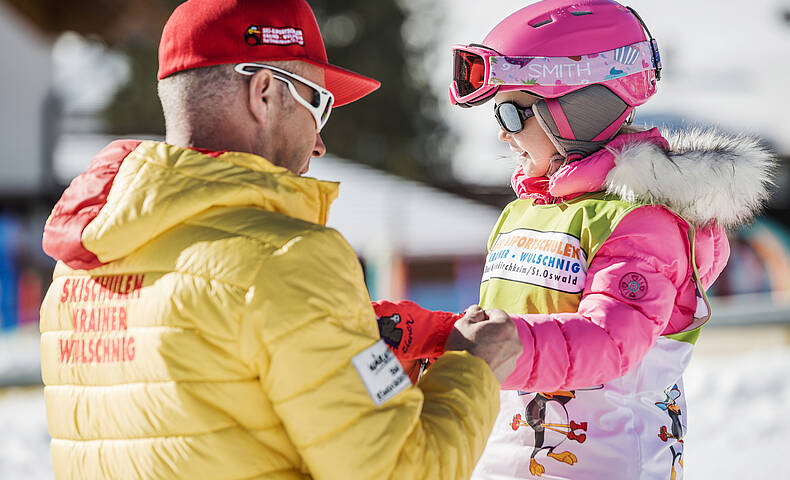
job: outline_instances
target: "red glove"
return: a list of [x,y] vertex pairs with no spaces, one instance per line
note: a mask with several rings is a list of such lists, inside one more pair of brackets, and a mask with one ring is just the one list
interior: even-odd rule
[[381,337],[400,360],[433,359],[438,358],[444,351],[444,346],[455,322],[464,314],[427,310],[410,301],[403,301],[396,303],[385,301],[371,303],[376,314]]
[[372,303],[377,318],[380,335],[390,349],[394,352],[412,381],[416,383],[423,368],[427,363],[436,359],[444,352],[444,346],[455,323],[464,314],[427,310],[410,301],[403,301],[396,303],[385,301]]

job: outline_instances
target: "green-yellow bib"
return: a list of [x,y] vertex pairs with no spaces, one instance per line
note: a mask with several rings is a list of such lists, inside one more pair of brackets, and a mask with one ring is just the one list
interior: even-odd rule
[[[480,304],[483,308],[500,308],[511,314],[552,313],[576,312],[582,297],[588,269],[599,249],[626,215],[645,204],[626,201],[603,192],[582,195],[565,203],[538,205],[531,198],[512,201],[503,211],[489,238],[487,256],[481,283]],[[669,337],[693,343],[699,332],[698,328],[709,318],[710,309],[694,267],[695,280],[699,297],[705,308],[701,308],[702,313],[687,331]],[[635,278],[623,284],[623,291],[638,298],[641,289],[646,287]],[[689,224],[689,257],[694,264],[694,228]]]

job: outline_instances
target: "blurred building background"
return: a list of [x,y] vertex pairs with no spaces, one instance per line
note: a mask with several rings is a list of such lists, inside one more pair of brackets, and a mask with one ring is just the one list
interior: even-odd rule
[[[508,182],[514,164],[506,147],[496,140],[497,127],[488,108],[460,109],[448,106],[446,89],[451,69],[450,44],[480,41],[495,22],[529,2],[509,0],[474,1],[386,0],[308,0],[316,11],[331,61],[382,80],[382,89],[361,102],[337,110],[323,133],[331,155],[314,163],[309,175],[342,182],[340,197],[331,211],[330,224],[342,232],[360,255],[372,299],[411,299],[429,308],[459,311],[476,301],[487,236],[502,207],[514,198]],[[0,0],[0,242],[0,432],[0,478],[51,478],[38,368],[37,310],[55,264],[41,251],[41,233],[50,209],[68,183],[108,141],[116,137],[162,138],[164,126],[156,93],[156,49],[162,25],[179,0]],[[780,155],[781,163],[773,200],[757,223],[731,233],[732,259],[713,289],[714,318],[698,346],[702,360],[693,362],[689,376],[699,381],[688,393],[701,405],[719,398],[718,406],[699,416],[703,434],[690,432],[689,453],[721,427],[724,441],[697,450],[703,459],[687,460],[702,478],[755,478],[760,475],[715,460],[725,452],[785,452],[790,446],[785,433],[790,421],[774,422],[781,412],[790,413],[790,175],[790,96],[786,82],[790,75],[790,3],[784,0],[721,1],[687,0],[631,0],[661,45],[664,67],[658,95],[638,111],[637,122],[676,128],[712,125],[724,131],[757,135]],[[765,407],[765,415],[748,419],[752,429],[734,425],[724,405],[747,393]],[[790,479],[790,467],[768,460],[759,472]]]

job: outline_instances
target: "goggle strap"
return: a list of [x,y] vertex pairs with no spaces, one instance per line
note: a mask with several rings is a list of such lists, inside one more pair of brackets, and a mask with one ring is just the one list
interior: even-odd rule
[[654,68],[655,68],[656,79],[658,82],[661,78],[661,74],[662,66],[657,42],[650,32],[646,24],[638,13],[631,7],[627,6],[626,8],[635,16],[647,34],[650,44]]
[[[498,56],[493,55],[484,57],[490,73],[486,81],[487,85],[516,86],[528,91],[531,86],[581,86],[593,83],[599,83],[647,71],[658,71],[650,62],[655,60],[657,45],[645,40],[636,43],[604,52],[573,57]],[[609,63],[613,59],[617,66]]]

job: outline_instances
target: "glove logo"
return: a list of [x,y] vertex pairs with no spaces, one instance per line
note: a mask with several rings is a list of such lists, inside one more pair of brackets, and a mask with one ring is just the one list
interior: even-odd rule
[[381,339],[393,349],[397,350],[403,338],[403,330],[397,326],[401,321],[401,316],[397,313],[390,316],[382,316],[377,318],[378,326]]
[[627,299],[632,300],[637,300],[642,298],[647,293],[648,285],[646,278],[640,274],[635,272],[631,272],[624,275],[619,282],[619,290],[621,295]]

